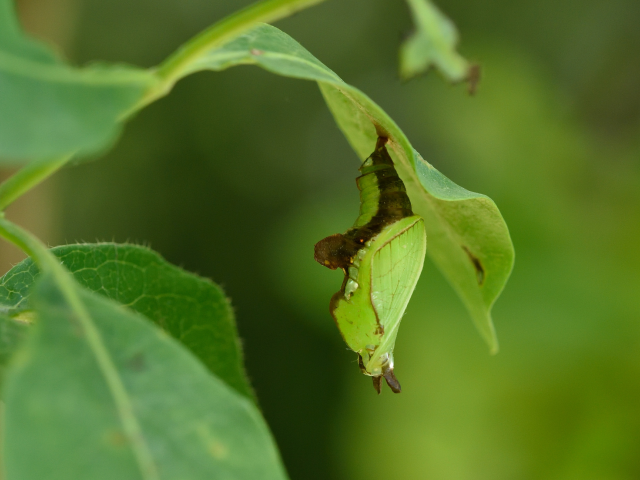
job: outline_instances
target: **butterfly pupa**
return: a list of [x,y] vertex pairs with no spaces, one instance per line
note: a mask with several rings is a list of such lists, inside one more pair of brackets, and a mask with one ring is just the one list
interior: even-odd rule
[[331,269],[342,269],[345,275],[340,291],[333,295],[330,304],[330,311],[345,341],[351,350],[357,353],[360,369],[366,375],[373,377],[374,387],[379,394],[383,377],[393,392],[398,393],[402,390],[395,375],[393,351],[400,322],[421,273],[426,251],[426,235],[423,218],[414,214],[404,185],[397,173],[385,145],[387,138],[379,138],[374,153],[365,160],[360,168],[361,176],[356,179],[361,201],[360,213],[353,226],[343,234],[335,234],[325,238],[315,245],[315,260]]

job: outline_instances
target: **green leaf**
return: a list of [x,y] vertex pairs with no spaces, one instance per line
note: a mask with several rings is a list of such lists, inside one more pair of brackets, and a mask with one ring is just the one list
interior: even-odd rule
[[22,321],[18,321],[0,313],[0,383],[4,380],[6,370],[9,362],[15,352],[21,344],[23,340],[26,336],[28,331],[28,324]]
[[211,50],[192,63],[187,73],[203,70],[220,70],[242,64],[254,64],[279,75],[317,81],[328,105],[338,124],[361,159],[365,159],[375,146],[377,135],[389,138],[390,151],[399,174],[406,186],[415,211],[425,218],[428,240],[428,252],[464,302],[481,334],[494,352],[498,348],[490,314],[491,307],[503,288],[510,274],[515,256],[507,227],[494,202],[487,196],[468,191],[452,182],[421,157],[413,148],[402,131],[385,112],[362,92],[344,82],[288,35],[269,25],[260,25],[225,45]]
[[137,110],[167,93],[170,86],[202,51],[213,45],[220,45],[251,28],[261,21],[274,22],[325,0],[263,0],[238,11],[213,25],[176,52],[157,70],[144,70],[129,66],[109,64],[94,64],[85,68],[74,68],[59,59],[52,50],[23,34],[16,19],[12,0],[0,0],[0,118],[0,163],[18,163],[33,159],[89,154],[109,147],[116,139],[124,120]]
[[[116,301],[149,318],[191,350],[212,372],[241,394],[253,398],[251,388],[245,374],[233,313],[228,301],[219,287],[209,280],[187,272],[168,263],[156,253],[147,248],[128,244],[103,243],[60,246],[51,250],[82,286]],[[18,311],[30,309],[29,291],[39,273],[39,267],[29,258],[14,267],[0,279],[0,303],[9,311]]]
[[[478,80],[470,77],[475,71],[463,57],[457,53],[456,48],[458,36],[454,23],[438,10],[436,6],[429,0],[407,0],[413,16],[416,30],[402,45],[400,49],[400,74],[402,78],[408,79],[425,71],[432,66],[436,67],[450,82],[459,82],[468,79],[473,82]],[[470,89],[476,88],[472,83]]]
[[27,160],[60,156],[72,153],[91,153],[107,147],[117,137],[122,116],[137,103],[148,89],[157,83],[155,76],[150,72],[125,66],[113,65],[94,65],[84,68],[74,68],[61,61],[50,49],[24,35],[18,25],[11,0],[0,0],[0,113],[0,158],[4,162],[23,162]]
[[31,296],[37,319],[25,344],[15,357],[5,383],[5,465],[7,478],[15,480],[120,479],[158,480],[162,478],[191,480],[219,478],[280,480],[287,478],[268,429],[253,403],[235,392],[214,376],[192,355],[141,316],[82,288],[60,268],[48,267],[52,271],[39,279]]

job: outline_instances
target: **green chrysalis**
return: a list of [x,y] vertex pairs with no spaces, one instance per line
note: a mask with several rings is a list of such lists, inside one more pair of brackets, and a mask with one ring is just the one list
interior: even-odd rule
[[382,377],[396,394],[402,390],[394,374],[393,350],[399,325],[422,270],[426,249],[426,235],[423,218],[412,213],[411,204],[404,185],[397,173],[385,146],[387,138],[379,138],[374,152],[360,167],[361,176],[356,179],[361,201],[360,214],[353,226],[343,234],[337,234],[324,238],[315,245],[315,260],[331,269],[343,269],[345,276],[340,291],[333,295],[330,304],[330,311],[347,345],[358,354],[360,368],[364,374],[373,377],[374,388],[380,394]]

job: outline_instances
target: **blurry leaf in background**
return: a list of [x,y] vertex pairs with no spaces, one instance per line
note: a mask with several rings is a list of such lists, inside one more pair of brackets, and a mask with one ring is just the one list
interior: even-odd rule
[[[31,296],[37,318],[29,337],[12,362],[5,382],[5,465],[7,477],[18,480],[39,478],[58,479],[82,478],[94,480],[120,478],[142,479],[177,478],[201,479],[222,478],[281,480],[287,478],[267,426],[253,403],[228,387],[175,341],[142,317],[81,288],[69,276],[63,286],[59,275],[45,274],[39,279]],[[74,290],[75,301],[69,300],[69,289]]]
[[413,16],[416,31],[402,45],[400,49],[400,75],[405,80],[427,71],[430,67],[434,67],[450,82],[470,81],[470,92],[476,87],[472,84],[478,80],[470,77],[472,73],[470,64],[455,50],[458,42],[458,33],[453,22],[438,10],[436,6],[429,0],[407,0]]
[[[51,250],[62,262],[80,284],[91,290],[128,307],[152,320],[195,354],[215,375],[244,396],[254,398],[242,364],[242,355],[232,310],[222,290],[211,281],[185,271],[168,263],[152,250],[141,246],[124,244],[104,243],[100,244],[82,244],[57,247]],[[0,279],[0,303],[7,308],[19,311],[32,308],[29,292],[40,270],[29,258],[14,267]]]
[[514,254],[507,228],[494,202],[486,196],[468,191],[452,182],[423,159],[413,148],[404,134],[387,114],[376,104],[356,88],[349,86],[290,37],[276,28],[268,25],[260,25],[220,48],[213,49],[192,64],[188,73],[206,69],[221,70],[240,64],[254,64],[274,73],[291,77],[317,81],[338,124],[360,157],[367,158],[378,135],[388,137],[391,154],[399,174],[406,186],[415,212],[425,218],[429,246],[428,252],[456,290],[467,307],[477,328],[494,353],[498,348],[490,314],[491,307],[503,288],[511,272]]
[[114,141],[120,130],[119,124],[123,116],[157,80],[151,73],[128,66],[95,64],[81,69],[71,67],[62,61],[48,48],[23,34],[15,17],[12,0],[0,0],[0,118],[0,161],[13,163],[74,153],[87,154],[106,148]]

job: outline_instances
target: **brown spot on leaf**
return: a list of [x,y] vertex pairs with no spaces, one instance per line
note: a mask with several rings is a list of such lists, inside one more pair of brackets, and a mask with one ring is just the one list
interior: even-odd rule
[[482,286],[484,282],[485,276],[485,272],[481,262],[470,250],[469,248],[463,245],[462,247],[468,256],[473,265],[475,270],[476,270],[476,274],[478,285]]
[[128,439],[122,431],[118,430],[110,430],[106,435],[106,439],[108,444],[112,446],[118,447],[122,447],[128,443]]
[[254,48],[252,49],[251,49],[250,53],[255,56],[259,56],[265,53],[264,52],[264,51]]
[[146,367],[144,355],[140,352],[133,355],[128,361],[128,366],[131,370],[138,371],[143,371]]

